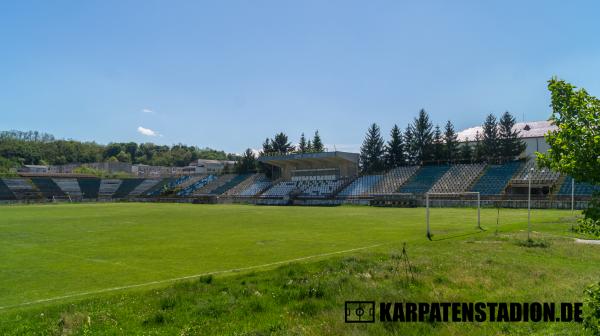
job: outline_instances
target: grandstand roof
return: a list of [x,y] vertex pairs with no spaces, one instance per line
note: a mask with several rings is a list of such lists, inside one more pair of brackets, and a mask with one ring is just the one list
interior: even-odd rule
[[[550,121],[531,121],[529,122],[522,122],[514,124],[513,130],[519,131],[520,138],[532,138],[543,137],[549,131],[557,129],[557,126],[553,125]],[[458,133],[458,141],[464,142],[467,138],[470,141],[474,141],[476,137],[477,132],[482,133],[482,126],[478,126],[474,127],[468,128]]]

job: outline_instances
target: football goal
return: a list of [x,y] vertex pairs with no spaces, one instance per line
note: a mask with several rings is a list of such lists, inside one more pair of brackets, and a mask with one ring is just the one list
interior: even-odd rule
[[[481,226],[481,200],[479,192],[467,192],[441,193],[434,192],[425,194],[426,218],[426,222],[427,238],[431,240],[433,235],[431,226],[434,221],[438,233],[442,233],[446,234],[457,231],[462,231],[473,228],[483,230]],[[445,219],[448,211],[460,211],[465,217],[458,223],[448,223]],[[455,208],[467,208],[474,209],[473,214],[469,211],[465,212],[465,210]],[[443,208],[443,210],[433,211],[436,208]],[[432,214],[432,210],[436,215]]]

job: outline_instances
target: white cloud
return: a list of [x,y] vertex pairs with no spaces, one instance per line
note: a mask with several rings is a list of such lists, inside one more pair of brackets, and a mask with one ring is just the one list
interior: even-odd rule
[[155,131],[151,129],[145,128],[141,126],[140,125],[137,129],[137,132],[143,135],[155,137],[153,136],[160,136],[160,134]]
[[148,108],[145,108],[141,110],[143,113],[154,113],[154,112],[153,110]]

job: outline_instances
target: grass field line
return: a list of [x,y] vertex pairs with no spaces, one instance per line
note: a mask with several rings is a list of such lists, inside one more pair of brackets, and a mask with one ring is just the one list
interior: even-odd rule
[[114,287],[77,293],[26,302],[14,305],[0,306],[0,310],[15,308],[37,304],[62,300],[96,294],[100,294],[109,292],[148,286],[169,283],[179,281],[192,279],[210,275],[216,275],[251,270],[302,261],[316,258],[329,256],[364,250],[391,244],[393,243],[381,243],[379,244],[371,245],[362,247],[338,251],[318,254],[302,257],[258,265],[208,272],[197,274],[174,278],[159,280],[136,284]]

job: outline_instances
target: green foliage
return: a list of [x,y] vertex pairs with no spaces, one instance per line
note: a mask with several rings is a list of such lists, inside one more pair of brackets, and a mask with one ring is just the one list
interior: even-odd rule
[[126,143],[110,143],[105,146],[92,142],[81,142],[73,140],[58,140],[48,134],[36,132],[5,131],[0,133],[0,172],[10,167],[18,166],[26,164],[42,164],[59,165],[73,163],[111,162],[124,162],[136,164],[171,166],[185,166],[196,159],[213,159],[224,160],[231,157],[224,152],[206,148],[201,148],[179,144],[170,147],[157,145],[150,143],[137,144],[132,142]]
[[482,157],[490,161],[494,160],[499,156],[498,151],[499,146],[498,131],[497,119],[493,114],[489,114],[486,119],[482,127],[481,141],[481,145]]
[[324,146],[323,144],[320,136],[318,130],[316,130],[312,141],[312,152],[323,152],[324,150]]
[[385,162],[388,168],[392,168],[400,166],[405,164],[404,149],[404,145],[401,131],[397,125],[394,125],[390,133],[390,139],[385,147]]
[[437,124],[434,131],[432,149],[433,147],[432,154],[432,159],[435,161],[440,161],[445,160],[445,155],[444,144],[442,136],[442,133],[440,128]]
[[256,157],[253,151],[249,147],[239,159],[236,162],[234,169],[237,173],[244,173],[255,172],[257,168],[257,162]]
[[299,142],[298,151],[301,153],[306,153],[307,151],[307,143],[306,138],[303,132],[301,135],[301,137]]
[[[457,139],[457,135],[455,131],[454,126],[450,120],[448,120],[445,126],[444,131],[444,136],[443,141],[445,146],[444,150],[445,158],[449,161],[453,161],[460,158],[459,149],[459,145]],[[470,159],[470,155],[469,153],[468,159]]]
[[369,128],[361,147],[360,159],[360,163],[363,173],[374,173],[382,170],[386,167],[383,160],[384,148],[384,141],[381,136],[380,129],[377,124],[373,123]]
[[293,152],[295,148],[294,147],[289,140],[287,135],[282,132],[275,134],[275,137],[271,139],[267,138],[263,144],[263,149],[262,154],[285,154]]
[[557,78],[552,78],[548,83],[548,88],[551,93],[552,114],[550,119],[559,129],[549,132],[545,137],[550,147],[546,154],[537,153],[538,159],[541,165],[571,176],[578,181],[600,185],[600,100],[588,94],[584,88],[577,90],[575,86]]
[[73,173],[78,174],[92,175],[101,178],[128,178],[133,177],[132,174],[124,172],[114,172],[112,173],[104,170],[98,169],[93,168],[85,165],[83,165],[74,169],[73,168]]
[[466,161],[471,161],[473,158],[473,152],[471,146],[468,142],[469,142],[469,139],[467,138],[464,143],[461,144],[459,148],[460,151],[459,156],[461,160]]
[[589,286],[585,289],[585,293],[587,297],[585,301],[584,314],[584,325],[586,329],[592,332],[592,334],[597,336],[600,335],[600,282]]
[[[549,132],[545,137],[550,147],[546,154],[537,153],[538,161],[540,165],[571,176],[578,181],[594,184],[600,184],[600,100],[588,94],[584,88],[578,90],[571,84],[553,77],[548,83],[548,88],[551,93],[552,114],[550,119],[559,129]],[[590,209],[584,213],[588,221],[579,224],[583,229],[597,231],[598,229],[592,230],[589,226],[600,223],[600,205],[596,194],[596,200],[590,204]]]
[[515,119],[507,110],[501,117],[498,123],[498,151],[501,158],[508,159],[517,157],[525,150],[526,146],[525,142],[519,138],[519,130],[512,130],[517,121]]
[[433,131],[433,126],[429,119],[429,116],[425,110],[421,109],[418,116],[414,119],[413,123],[409,125],[410,131],[410,142],[407,141],[407,145],[409,146],[414,157],[413,161],[418,164],[432,159]]

